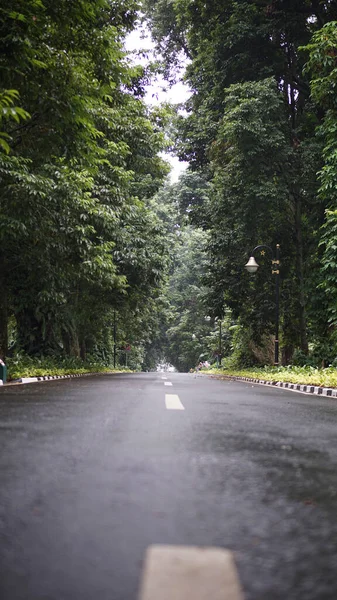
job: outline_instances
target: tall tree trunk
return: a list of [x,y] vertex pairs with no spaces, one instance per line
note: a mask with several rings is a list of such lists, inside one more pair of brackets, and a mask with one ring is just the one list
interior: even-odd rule
[[80,356],[80,345],[77,333],[78,332],[74,330],[73,333],[70,346],[70,355],[74,357],[79,358]]
[[298,300],[299,322],[300,344],[301,350],[307,354],[308,352],[307,330],[305,309],[306,305],[304,287],[304,274],[303,251],[302,222],[302,211],[300,194],[298,194],[295,199],[295,228],[296,250],[296,272],[298,283]]
[[5,359],[8,349],[8,290],[6,280],[6,275],[5,262],[3,254],[1,252],[0,257],[0,358]]
[[66,355],[78,358],[80,355],[80,345],[76,329],[72,326],[71,330],[62,330],[62,338]]
[[[302,206],[300,190],[295,188],[294,193],[294,214],[296,265],[296,276],[298,283],[297,309],[299,328],[299,338],[301,350],[307,354],[308,350],[307,329],[305,311],[304,275],[303,252],[302,217]],[[297,149],[300,143],[297,132],[298,126],[298,106],[300,103],[302,93],[294,89],[294,81],[297,77],[297,58],[293,43],[289,42],[286,47],[288,66],[288,80],[289,108],[291,123],[292,144],[294,149],[295,165],[295,171],[292,185],[294,186],[300,172],[304,168],[299,157],[296,160]]]
[[35,307],[29,307],[16,314],[17,326],[17,346],[29,355],[38,355],[43,353],[44,345],[44,338],[43,336],[41,322],[37,321],[35,314]]
[[84,339],[82,339],[80,345],[80,356],[83,361],[87,360],[86,359],[86,343]]

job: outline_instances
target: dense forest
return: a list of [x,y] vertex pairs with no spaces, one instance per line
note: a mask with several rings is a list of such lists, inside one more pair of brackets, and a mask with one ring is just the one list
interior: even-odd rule
[[[130,365],[132,369],[153,369],[159,361],[167,361],[184,372],[201,359],[219,363],[222,359],[240,365],[272,363],[275,326],[275,280],[268,251],[256,254],[260,268],[253,278],[243,267],[256,246],[280,247],[280,347],[282,364],[334,364],[337,354],[337,6],[335,0],[143,0],[56,0],[2,0],[0,8],[0,207],[0,358],[18,355],[64,357]],[[170,85],[182,76],[192,92],[185,106],[148,106],[144,100],[146,86],[154,72],[162,73]],[[145,67],[135,63],[125,49],[125,39],[142,22],[150,29],[157,48],[156,62]],[[162,152],[169,149],[190,165],[177,183],[171,184]]]

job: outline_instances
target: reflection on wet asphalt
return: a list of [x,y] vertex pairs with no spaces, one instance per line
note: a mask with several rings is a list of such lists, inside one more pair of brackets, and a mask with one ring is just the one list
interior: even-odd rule
[[136,600],[145,548],[154,543],[218,546],[233,549],[247,600],[331,600],[337,598],[337,400],[309,397],[282,390],[168,373],[173,394],[178,394],[185,411],[168,411],[165,406],[165,387],[158,373],[114,376],[101,376],[9,387],[0,389],[0,459],[1,477],[0,500],[0,600]]

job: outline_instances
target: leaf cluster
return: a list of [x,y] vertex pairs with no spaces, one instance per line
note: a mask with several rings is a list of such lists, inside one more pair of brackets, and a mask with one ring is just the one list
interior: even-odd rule
[[49,0],[2,2],[1,16],[0,68],[4,89],[0,97],[0,115],[4,153],[0,157],[0,174],[2,186],[0,221],[0,279],[3,291],[1,304],[0,349],[2,356],[7,352],[7,322],[11,317],[15,329],[11,352],[20,347],[29,355],[52,354],[85,358],[88,352],[107,362],[113,353],[113,319],[117,314],[119,346],[131,343],[139,344],[139,351],[134,350],[134,359],[139,367],[143,358],[145,346],[158,322],[149,318],[155,300],[160,294],[169,266],[169,242],[156,203],[151,199],[168,173],[168,167],[159,155],[166,143],[161,123],[166,120],[165,109],[151,112],[141,99],[141,72],[129,65],[122,41],[136,23],[138,2],[104,0],[54,3]]

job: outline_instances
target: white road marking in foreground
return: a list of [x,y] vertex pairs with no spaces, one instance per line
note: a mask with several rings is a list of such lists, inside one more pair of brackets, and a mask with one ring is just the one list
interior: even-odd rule
[[165,401],[166,407],[167,409],[176,410],[185,410],[184,406],[182,404],[178,395],[165,394]]
[[154,545],[147,549],[145,564],[142,579],[142,585],[139,600],[243,600],[243,595],[233,557],[230,551],[218,548],[208,548],[177,546]]
[[164,382],[164,385],[167,386],[172,386],[173,385],[172,382],[169,382],[168,381]]

